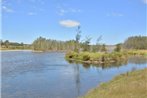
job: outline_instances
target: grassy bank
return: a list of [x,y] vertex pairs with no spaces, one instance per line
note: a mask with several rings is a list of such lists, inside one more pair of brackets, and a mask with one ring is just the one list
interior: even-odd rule
[[10,50],[15,50],[13,51],[18,50],[31,50],[33,49],[25,48],[0,48],[0,51],[4,51],[7,50],[5,51]]
[[138,55],[147,56],[147,50],[130,50],[126,51],[129,55]]
[[80,97],[82,98],[147,98],[147,68],[142,70],[131,72],[129,72],[125,74],[120,75],[116,77],[111,81],[106,83],[101,84],[99,87],[92,90],[85,95],[86,96]]
[[86,63],[98,64],[105,63],[109,63],[120,62],[126,60],[127,60],[128,56],[135,56],[133,55],[137,56],[135,55],[143,56],[147,56],[147,52],[146,50],[142,51],[138,51],[134,50],[133,51],[129,51],[117,52],[108,53],[98,52],[81,52],[79,53],[71,51],[66,53],[66,57],[64,57],[68,60],[72,60],[81,62]]

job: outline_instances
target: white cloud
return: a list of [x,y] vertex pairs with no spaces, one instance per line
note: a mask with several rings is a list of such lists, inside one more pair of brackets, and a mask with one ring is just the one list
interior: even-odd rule
[[69,11],[70,12],[76,13],[83,12],[79,9],[70,8]]
[[34,12],[29,12],[28,15],[32,16],[38,14]]
[[13,13],[15,11],[5,6],[2,6],[3,11],[4,11],[8,13]]
[[60,9],[57,13],[59,14],[57,15],[63,16],[66,12],[67,14],[67,11],[63,9]]
[[79,13],[83,11],[80,9],[68,8],[58,7],[58,9],[57,14],[61,16],[62,16],[68,13]]
[[112,13],[108,13],[107,16],[109,16],[120,17],[125,16],[121,13],[113,12]]
[[45,1],[43,0],[27,0],[30,1],[32,3],[36,3],[37,2],[43,5],[44,3],[45,5]]
[[144,3],[147,4],[147,0],[143,0]]
[[75,27],[80,25],[81,24],[77,21],[71,20],[63,20],[59,22],[60,24],[61,25],[67,27]]

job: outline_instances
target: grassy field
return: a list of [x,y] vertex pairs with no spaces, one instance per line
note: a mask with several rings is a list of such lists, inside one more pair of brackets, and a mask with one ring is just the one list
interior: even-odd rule
[[130,72],[129,72],[125,74],[120,75],[116,77],[112,80],[109,82],[101,84],[100,86],[88,92],[85,96],[81,97],[82,98],[147,98],[147,67],[146,69]]

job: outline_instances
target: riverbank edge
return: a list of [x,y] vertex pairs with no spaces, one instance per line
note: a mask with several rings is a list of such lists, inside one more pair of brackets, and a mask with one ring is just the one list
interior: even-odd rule
[[143,69],[137,70],[129,72],[122,74],[119,75],[115,77],[111,80],[107,82],[103,83],[102,83],[97,87],[88,91],[86,95],[79,97],[80,98],[146,98],[147,96],[147,92],[146,94],[147,88],[147,68],[145,68]]
[[108,62],[96,61],[89,61],[91,60],[85,61],[74,59],[67,59],[65,60],[72,61],[80,63],[91,64],[100,64],[111,63],[109,64],[114,63],[117,61],[112,60]]
[[22,51],[30,51],[36,53],[51,52],[67,52],[65,51],[38,51],[30,49],[18,49],[12,50],[14,49],[10,50],[12,49],[8,50],[10,49],[6,50],[0,50],[0,52],[9,52]]
[[108,64],[120,62],[127,61],[128,59],[128,57],[135,56],[142,56],[146,58],[147,58],[147,50],[143,51],[144,52],[140,51],[142,52],[139,51],[135,51],[119,52],[105,53],[101,53],[87,52],[83,52],[79,53],[72,51],[66,53],[65,58],[67,61],[71,61],[76,62],[90,64]]
[[0,52],[7,52],[11,51],[9,52],[13,51],[11,52],[16,51],[33,51],[29,49],[22,50],[24,49],[20,50],[20,49],[13,50],[9,49],[11,50],[0,50]]

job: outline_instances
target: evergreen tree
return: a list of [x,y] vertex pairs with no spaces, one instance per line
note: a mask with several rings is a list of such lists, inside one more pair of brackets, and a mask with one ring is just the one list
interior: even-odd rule
[[147,36],[133,36],[131,37],[130,37],[124,42],[123,47],[127,49],[147,49]]
[[106,46],[107,45],[103,44],[101,50],[102,52],[106,52],[107,51]]
[[117,44],[115,49],[114,50],[114,51],[119,52],[121,51],[121,48],[122,44]]
[[78,52],[79,52],[79,47],[80,49],[79,44],[79,42],[81,37],[80,33],[81,35],[81,31],[80,28],[82,27],[78,26],[76,37],[76,38],[75,51]]
[[86,38],[83,44],[83,51],[90,51],[90,44],[89,46],[91,39],[90,37],[86,37]]

